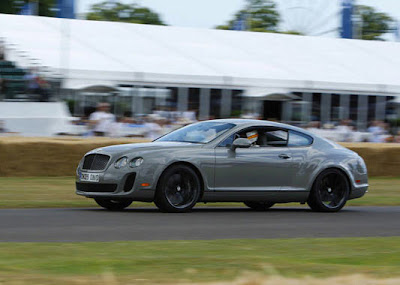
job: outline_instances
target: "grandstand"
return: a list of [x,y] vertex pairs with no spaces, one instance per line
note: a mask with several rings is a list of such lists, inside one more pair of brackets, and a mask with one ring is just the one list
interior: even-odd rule
[[313,117],[324,122],[349,118],[357,122],[359,129],[365,129],[368,120],[385,118],[390,112],[390,103],[400,92],[398,74],[400,43],[376,42],[300,36],[143,25],[111,22],[103,22],[14,15],[0,15],[0,36],[5,44],[9,59],[22,68],[29,68],[32,63],[21,58],[21,52],[31,58],[47,77],[62,78],[63,96],[77,98],[83,89],[102,86],[111,88],[133,96],[132,110],[136,113],[144,113],[135,106],[145,106],[141,100],[151,100],[153,105],[158,101],[156,97],[146,96],[134,96],[135,92],[128,91],[146,88],[170,89],[169,96],[164,103],[180,111],[198,108],[200,118],[228,116],[236,112],[248,112],[259,113],[264,117],[290,122],[311,120]]

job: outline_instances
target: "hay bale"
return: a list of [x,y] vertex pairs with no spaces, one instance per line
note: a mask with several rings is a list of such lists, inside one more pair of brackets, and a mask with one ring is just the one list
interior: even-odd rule
[[[77,165],[79,161],[85,153],[95,148],[118,144],[146,142],[144,139],[124,139],[92,138],[88,139],[72,137],[40,138],[10,137],[2,137],[0,140],[0,176],[28,177],[37,176],[73,176]],[[366,162],[370,176],[400,176],[400,144],[349,143],[343,143],[342,145],[358,153]]]
[[342,145],[356,152],[363,158],[366,163],[368,170],[369,176],[385,176],[400,177],[400,144],[392,144],[370,143],[343,143]]
[[73,176],[78,163],[85,153],[95,148],[118,144],[143,142],[143,140],[115,139],[96,138],[92,139],[85,139],[67,138],[59,139],[37,138],[0,138],[0,161],[3,161],[0,165],[0,176],[28,177],[37,176]]

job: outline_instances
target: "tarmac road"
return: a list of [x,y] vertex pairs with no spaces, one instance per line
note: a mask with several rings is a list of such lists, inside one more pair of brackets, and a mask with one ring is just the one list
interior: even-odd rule
[[97,241],[156,240],[180,240],[191,239],[195,240],[245,238],[286,238],[309,237],[356,237],[379,236],[400,236],[400,207],[345,207],[340,213],[315,213],[306,208],[274,208],[266,212],[255,212],[245,208],[197,208],[192,213],[182,214],[170,214],[160,213],[156,208],[131,208],[122,212],[110,212],[99,208],[83,209],[6,209],[0,210],[0,242],[64,242]]

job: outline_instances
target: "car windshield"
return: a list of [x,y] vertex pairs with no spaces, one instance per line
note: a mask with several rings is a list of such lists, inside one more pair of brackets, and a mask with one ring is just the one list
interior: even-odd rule
[[204,144],[210,142],[224,133],[235,126],[234,124],[219,122],[201,122],[203,123],[198,123],[187,126],[172,132],[160,138],[155,141],[169,141],[180,142],[199,143]]

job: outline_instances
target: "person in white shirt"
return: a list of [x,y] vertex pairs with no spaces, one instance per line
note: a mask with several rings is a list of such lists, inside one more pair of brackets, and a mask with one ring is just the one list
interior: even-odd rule
[[96,136],[107,136],[111,133],[111,129],[116,120],[114,115],[110,113],[110,104],[106,103],[99,103],[97,107],[97,111],[91,114],[89,118],[90,122],[90,123],[93,127],[93,134]]

